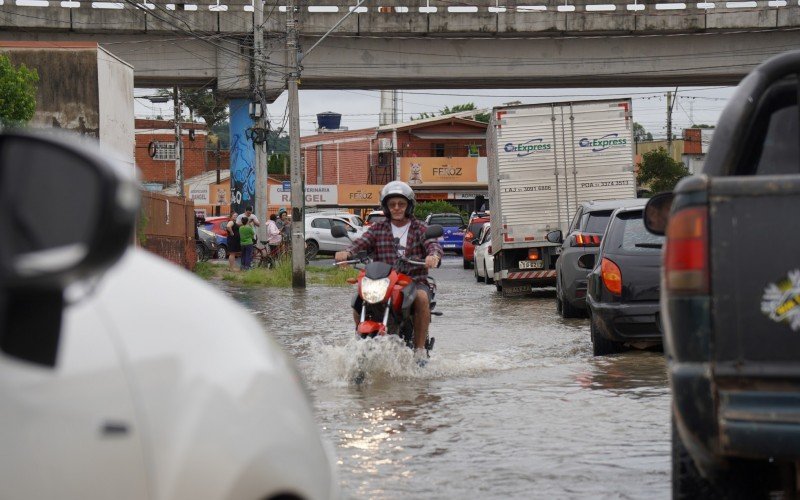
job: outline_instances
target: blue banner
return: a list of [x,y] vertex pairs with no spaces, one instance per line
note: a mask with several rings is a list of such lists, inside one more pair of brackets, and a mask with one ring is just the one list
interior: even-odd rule
[[238,213],[243,213],[246,206],[255,206],[255,152],[252,141],[247,138],[247,130],[253,126],[253,122],[250,117],[248,106],[250,101],[246,99],[233,99],[229,101],[230,111],[230,169],[231,207]]

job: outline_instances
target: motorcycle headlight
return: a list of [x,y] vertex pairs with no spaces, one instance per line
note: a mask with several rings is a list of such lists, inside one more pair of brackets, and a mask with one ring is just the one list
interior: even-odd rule
[[374,304],[382,301],[385,296],[389,286],[390,282],[388,277],[375,280],[364,277],[361,283],[361,293],[363,298],[367,303]]

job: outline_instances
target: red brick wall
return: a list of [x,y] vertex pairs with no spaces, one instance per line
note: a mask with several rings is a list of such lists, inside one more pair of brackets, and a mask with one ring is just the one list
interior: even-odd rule
[[[175,160],[156,160],[149,157],[148,148],[151,141],[164,142],[174,142],[175,138],[174,133],[160,133],[165,129],[170,129],[174,127],[173,122],[169,121],[136,119],[136,148],[135,156],[136,162],[142,173],[142,182],[160,182],[166,184],[176,183]],[[188,179],[206,171],[206,141],[205,128],[203,124],[187,123],[181,125],[185,131],[191,128],[204,132],[195,134],[195,141],[190,141],[186,131],[182,136],[184,179]],[[215,163],[208,168],[216,167]],[[152,133],[148,130],[157,131]]]
[[[317,147],[314,143],[325,142],[322,147],[323,184],[337,184],[337,179],[339,184],[368,184],[369,173],[371,138],[374,134],[374,128],[354,131],[320,134],[301,138],[302,153],[305,157],[306,175],[306,184],[317,184],[318,167],[317,163],[318,159]],[[377,161],[377,150],[373,150],[373,162]]]

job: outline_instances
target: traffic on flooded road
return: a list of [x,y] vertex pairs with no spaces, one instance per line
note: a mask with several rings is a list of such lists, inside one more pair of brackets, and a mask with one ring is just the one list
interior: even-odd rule
[[[444,315],[432,319],[430,334],[437,339],[428,364],[421,369],[412,362],[412,351],[390,337],[356,341],[349,306],[353,288],[312,287],[302,291],[271,288],[244,288],[225,283],[219,285],[252,311],[297,361],[312,398],[324,436],[335,446],[343,498],[444,498],[473,497],[665,498],[669,496],[669,394],[662,352],[634,351],[603,358],[593,358],[587,319],[562,319],[556,311],[553,289],[527,297],[503,298],[493,286],[476,286],[472,271],[463,269],[461,256],[446,255],[441,267],[431,272],[438,282],[437,307]],[[360,369],[366,373],[360,384],[354,380]]]

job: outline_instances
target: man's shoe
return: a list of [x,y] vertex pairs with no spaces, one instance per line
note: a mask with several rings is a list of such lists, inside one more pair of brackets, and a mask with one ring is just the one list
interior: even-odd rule
[[417,365],[422,368],[426,366],[428,362],[428,354],[426,349],[414,349],[414,360]]

